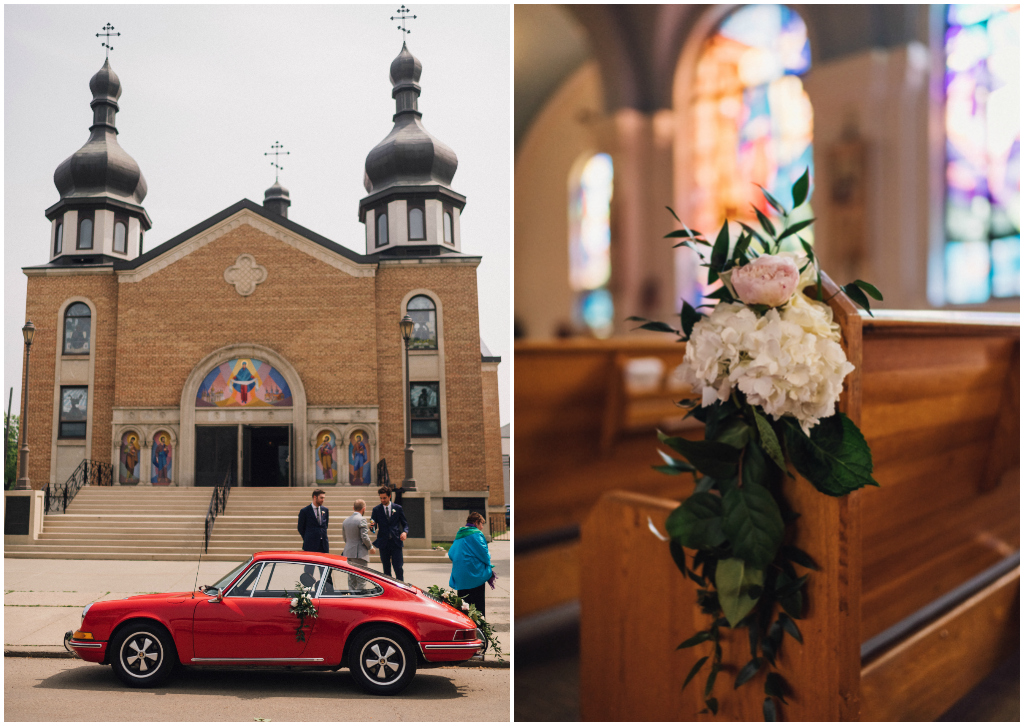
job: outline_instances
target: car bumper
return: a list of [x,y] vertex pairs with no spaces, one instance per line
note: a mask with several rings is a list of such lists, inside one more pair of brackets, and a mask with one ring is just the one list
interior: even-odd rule
[[102,641],[81,640],[77,640],[72,637],[74,631],[67,631],[64,637],[64,647],[70,652],[82,659],[90,662],[100,663],[104,660],[107,643]]
[[485,649],[485,641],[479,639],[470,641],[424,642],[418,643],[424,660],[430,663],[457,662],[465,661]]

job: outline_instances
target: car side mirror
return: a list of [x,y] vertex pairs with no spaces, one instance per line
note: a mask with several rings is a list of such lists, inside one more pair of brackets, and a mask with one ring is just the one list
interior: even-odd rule
[[207,595],[214,595],[207,601],[210,603],[217,603],[222,602],[223,596],[219,588],[212,587],[205,591]]

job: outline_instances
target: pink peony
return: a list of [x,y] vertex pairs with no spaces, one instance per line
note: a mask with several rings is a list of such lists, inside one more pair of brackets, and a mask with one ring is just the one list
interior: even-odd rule
[[798,285],[800,274],[795,262],[791,257],[771,255],[762,255],[748,264],[733,270],[730,282],[742,302],[748,305],[766,305],[770,307],[779,307],[786,304],[792,297]]

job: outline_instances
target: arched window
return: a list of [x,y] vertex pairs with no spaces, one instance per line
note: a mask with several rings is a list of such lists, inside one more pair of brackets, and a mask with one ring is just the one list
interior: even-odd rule
[[575,295],[574,316],[577,325],[583,325],[598,337],[609,337],[613,328],[613,301],[607,287],[611,273],[610,240],[610,213],[613,188],[613,163],[609,154],[599,153],[591,157],[584,163],[574,184],[570,188],[569,213],[570,220],[569,261],[570,286]]
[[431,350],[436,350],[438,346],[436,323],[436,305],[432,299],[424,295],[417,295],[410,300],[407,305],[407,313],[414,322],[414,329],[409,345],[410,349]]
[[[791,186],[809,167],[813,171],[812,144],[813,111],[800,77],[810,69],[811,55],[805,24],[798,14],[783,5],[752,5],[739,8],[723,20],[713,34],[704,42],[692,81],[695,91],[692,101],[693,186],[696,191],[692,219],[683,220],[712,238],[726,218],[759,227],[754,207],[767,214],[774,215],[757,186],[761,186],[788,207],[792,207]],[[678,280],[679,291],[693,303],[707,290],[703,267],[699,286],[694,287],[692,281]],[[791,223],[812,217],[809,204],[790,216]],[[806,229],[800,236],[813,244],[812,229]],[[799,242],[793,237],[786,241],[799,250]],[[694,254],[684,247],[679,249],[682,255]]]
[[54,255],[59,255],[62,251],[62,243],[63,225],[60,221],[56,227],[55,235],[54,240]]
[[121,221],[116,221],[114,228],[114,251],[122,254],[126,253],[126,248],[127,228],[125,223]]
[[85,250],[93,248],[93,221],[90,216],[80,220],[79,227],[79,235],[77,248]]
[[410,207],[408,214],[409,228],[409,240],[421,240],[425,239],[424,228],[424,212],[422,208],[418,207]]
[[91,323],[91,310],[85,303],[77,302],[69,306],[65,312],[64,329],[64,338],[63,355],[87,355],[90,351]]
[[388,244],[388,227],[387,214],[381,211],[377,216],[377,235],[376,246],[380,247]]
[[443,215],[443,238],[445,243],[449,244],[453,244],[452,221],[451,212],[445,211]]
[[945,277],[945,301],[954,304],[984,303],[992,298],[1020,297],[1020,95],[1019,6],[952,4],[948,6],[945,42],[946,124]]

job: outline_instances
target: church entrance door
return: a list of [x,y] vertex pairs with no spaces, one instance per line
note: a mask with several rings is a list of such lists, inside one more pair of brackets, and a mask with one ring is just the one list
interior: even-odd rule
[[226,476],[230,473],[232,484],[237,484],[238,438],[237,426],[196,426],[195,486],[219,486],[224,484]]
[[242,436],[243,446],[243,486],[290,486],[290,426],[243,426]]

